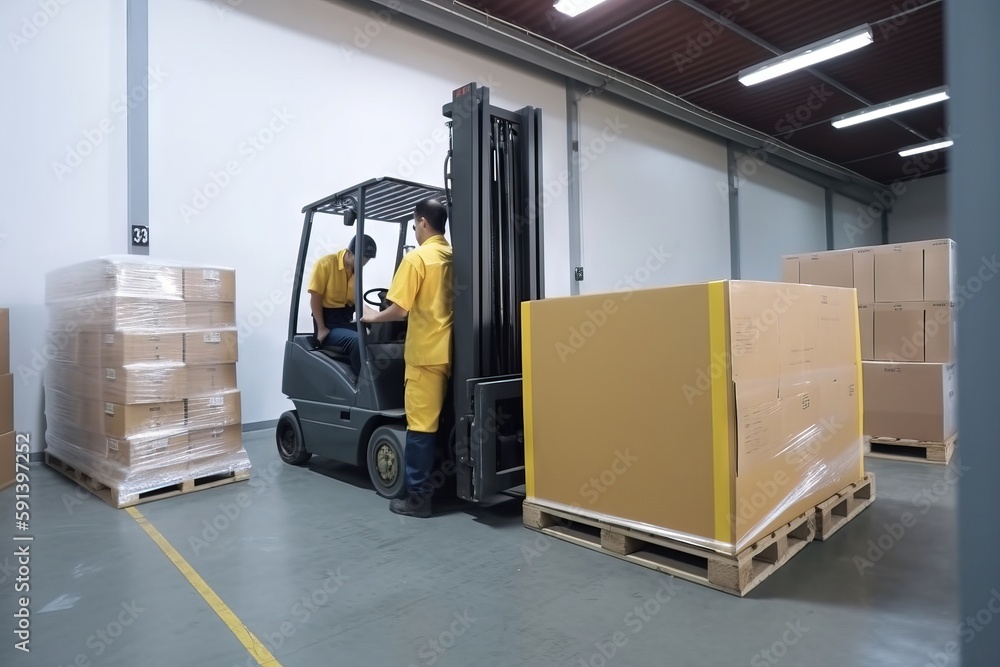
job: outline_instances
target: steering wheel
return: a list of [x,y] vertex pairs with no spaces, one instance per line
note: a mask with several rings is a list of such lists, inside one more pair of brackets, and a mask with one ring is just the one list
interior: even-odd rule
[[[370,305],[381,308],[388,290],[387,288],[380,288],[368,289],[363,295],[363,300]],[[371,301],[368,296],[374,293],[381,293],[378,301]]]

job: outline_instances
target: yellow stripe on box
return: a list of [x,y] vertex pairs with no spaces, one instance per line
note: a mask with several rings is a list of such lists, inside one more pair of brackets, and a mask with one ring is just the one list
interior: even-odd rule
[[710,360],[722,359],[726,361],[720,379],[713,379],[711,383],[713,446],[715,525],[715,540],[729,544],[734,542],[730,520],[731,510],[731,499],[730,478],[731,474],[728,391],[727,385],[730,377],[729,359],[726,337],[727,328],[725,291],[726,282],[713,282],[708,284],[710,352]]
[[522,392],[524,427],[525,473],[526,498],[530,500],[534,498],[535,481],[534,476],[532,400],[531,347],[530,302],[523,302],[521,306],[522,316]]
[[857,289],[852,290],[854,307],[855,329],[858,333],[856,339],[855,352],[856,374],[856,390],[858,406],[858,435],[861,451],[859,466],[858,480],[864,479],[865,474],[864,467],[864,411],[863,366],[860,333],[860,324],[859,320],[860,314],[857,293]]
[[134,507],[130,507],[126,510],[161,549],[246,648],[257,663],[262,667],[281,667],[281,665],[260,641],[218,596],[156,528]]

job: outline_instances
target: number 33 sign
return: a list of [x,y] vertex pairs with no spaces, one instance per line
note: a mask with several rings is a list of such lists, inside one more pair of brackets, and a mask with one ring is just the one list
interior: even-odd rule
[[131,228],[132,230],[132,246],[149,246],[149,236],[148,227],[146,226],[133,225]]

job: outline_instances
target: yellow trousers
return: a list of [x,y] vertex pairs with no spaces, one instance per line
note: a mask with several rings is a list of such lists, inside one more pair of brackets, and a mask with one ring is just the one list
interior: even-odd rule
[[447,383],[450,376],[450,364],[428,366],[406,366],[404,385],[404,404],[409,431],[432,433],[437,432],[447,389]]

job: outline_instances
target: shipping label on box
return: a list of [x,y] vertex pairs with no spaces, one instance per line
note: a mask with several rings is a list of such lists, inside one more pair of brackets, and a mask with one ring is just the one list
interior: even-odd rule
[[160,430],[182,428],[185,424],[184,401],[172,401],[172,402],[123,405],[105,401],[104,430],[106,435],[125,438]]
[[184,352],[185,362],[190,365],[219,364],[236,363],[238,359],[238,332],[232,328],[227,330],[204,330],[190,331],[185,334]]

